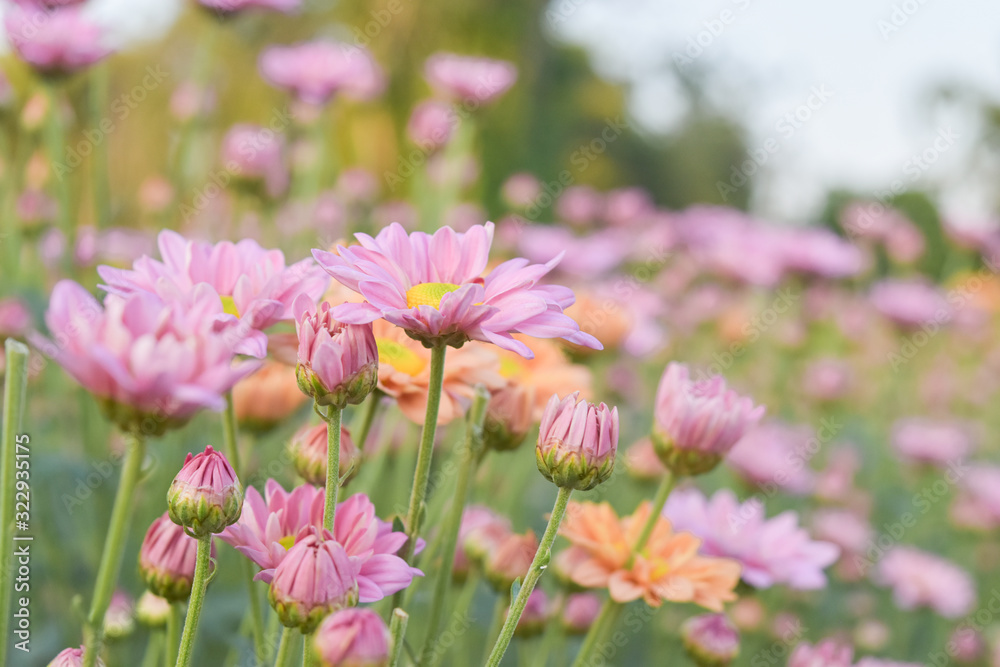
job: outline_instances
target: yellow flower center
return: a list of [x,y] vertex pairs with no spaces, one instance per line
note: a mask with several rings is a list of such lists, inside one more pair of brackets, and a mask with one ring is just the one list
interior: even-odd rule
[[287,550],[291,548],[294,544],[295,540],[295,535],[288,535],[279,540],[279,544],[280,544]]
[[380,364],[386,364],[403,373],[414,376],[420,373],[426,366],[426,361],[412,350],[401,344],[389,339],[379,338],[376,341]]
[[667,561],[663,559],[651,559],[650,564],[651,567],[650,572],[650,579],[654,581],[658,580],[664,577],[671,569]]
[[461,285],[446,283],[422,283],[412,287],[406,292],[407,304],[407,308],[412,308],[422,305],[428,305],[438,309],[444,295],[460,289]]
[[221,296],[221,301],[223,305],[224,312],[239,318],[240,314],[234,300],[233,296]]
[[524,366],[516,360],[509,358],[505,354],[500,361],[500,368],[499,370],[502,377],[509,379],[520,376],[524,370]]

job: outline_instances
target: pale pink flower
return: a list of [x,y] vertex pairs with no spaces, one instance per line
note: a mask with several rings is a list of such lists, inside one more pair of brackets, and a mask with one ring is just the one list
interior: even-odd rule
[[924,281],[918,280],[885,280],[874,285],[869,294],[869,299],[873,306],[888,319],[904,328],[916,328],[928,323],[943,324],[950,320],[953,313],[948,301],[938,288]]
[[836,502],[848,502],[854,494],[854,478],[861,465],[861,461],[856,449],[850,446],[841,446],[831,452],[824,468],[816,477],[813,492],[818,499]]
[[391,642],[391,637],[388,629],[379,615],[369,608],[342,609],[327,617],[319,626],[312,641],[321,663],[325,667],[375,667],[388,664]]
[[942,466],[964,458],[972,451],[973,443],[966,427],[958,422],[938,420],[923,417],[911,417],[898,420],[892,427],[892,445],[896,452],[905,460]]
[[556,214],[558,218],[576,226],[583,226],[592,223],[601,213],[604,207],[603,195],[588,186],[570,186],[559,196],[556,202]]
[[868,521],[849,510],[844,509],[824,508],[817,511],[812,518],[812,529],[817,538],[834,544],[841,548],[843,556],[861,555],[874,544],[875,533]]
[[846,395],[851,386],[852,374],[850,367],[842,360],[831,357],[824,357],[811,361],[806,367],[802,381],[802,390],[810,397],[825,401],[830,401],[838,399]]
[[489,508],[481,505],[468,505],[463,512],[458,538],[458,544],[453,565],[453,572],[461,577],[469,570],[470,558],[479,561],[495,551],[503,540],[511,534],[511,524],[509,519],[498,514]]
[[19,338],[28,333],[32,322],[31,314],[24,302],[17,298],[5,298],[0,300],[0,340],[9,337]]
[[94,64],[108,55],[112,50],[104,44],[105,37],[103,29],[84,15],[77,6],[45,11],[34,5],[14,4],[8,7],[4,19],[8,39],[20,58],[39,71],[48,74],[59,74],[70,73]]
[[413,110],[407,125],[407,132],[412,141],[425,150],[432,150],[447,144],[451,137],[458,118],[455,111],[450,104],[436,100],[425,100],[417,105]]
[[[323,527],[324,490],[305,484],[287,493],[275,480],[268,480],[264,498],[252,487],[247,490],[242,515],[239,521],[226,529],[221,538],[263,569],[254,578],[270,583],[274,572],[298,537],[309,534],[310,529]],[[335,538],[347,551],[348,555],[360,559],[360,569],[357,576],[361,602],[374,602],[409,585],[414,577],[423,574],[395,555],[406,541],[405,533],[393,531],[391,523],[378,519],[372,502],[363,494],[356,494],[338,503],[333,533]]]
[[62,366],[68,373],[97,398],[106,415],[124,428],[157,434],[185,422],[199,410],[205,408],[221,411],[225,405],[224,395],[240,380],[259,368],[258,362],[233,362],[233,348],[230,340],[211,329],[211,316],[215,307],[214,297],[205,290],[195,290],[190,304],[166,303],[155,295],[143,292],[121,297],[108,295],[103,308],[82,286],[71,281],[60,281],[54,289],[45,319],[53,341],[36,334],[31,336],[32,343]]
[[648,216],[655,212],[655,206],[648,192],[638,187],[628,187],[612,190],[606,193],[603,215],[605,220],[613,226],[628,226],[646,220]]
[[[67,648],[60,652],[52,661],[48,663],[47,667],[82,667],[83,663],[84,646],[82,645],[78,648]],[[96,660],[97,667],[104,667],[104,661],[98,656]]]
[[602,345],[562,312],[575,301],[572,291],[565,287],[537,284],[555,265],[559,257],[544,265],[529,265],[526,259],[512,259],[498,266],[483,278],[493,234],[493,223],[473,227],[463,234],[444,226],[432,235],[420,232],[407,235],[402,226],[394,223],[374,237],[357,233],[360,247],[338,246],[336,253],[314,250],[313,255],[323,268],[344,285],[365,297],[366,302],[341,304],[333,310],[334,318],[346,323],[363,324],[382,318],[406,330],[411,336],[431,345],[443,343],[458,346],[471,339],[493,343],[529,358],[533,355],[527,345],[511,336],[518,332],[541,338],[561,337],[573,343],[600,350]]
[[831,639],[826,639],[813,646],[805,642],[800,643],[792,653],[788,660],[787,667],[851,667],[853,659],[853,647],[843,644]]
[[687,619],[680,627],[683,644],[689,655],[693,656],[698,664],[726,666],[739,654],[740,634],[724,614],[703,614]]
[[[141,578],[148,588],[156,595],[174,602],[188,598],[193,582],[196,564],[197,540],[187,534],[183,528],[172,521],[166,512],[152,523],[143,540],[139,555],[139,569]],[[211,555],[215,557],[215,547],[213,543]]]
[[772,421],[757,426],[749,430],[732,449],[726,459],[727,464],[746,480],[769,492],[778,489],[794,494],[800,495],[810,492],[815,482],[815,474],[808,465],[811,455],[808,448],[811,441],[811,432],[807,427],[791,425],[780,422]]
[[970,468],[960,481],[958,494],[951,508],[951,515],[954,521],[962,527],[983,530],[989,530],[1000,526],[1000,467],[984,465],[978,465]]
[[162,261],[144,256],[135,261],[130,271],[108,266],[98,267],[98,273],[107,284],[103,288],[112,294],[125,295],[136,292],[152,292],[169,301],[184,298],[204,285],[212,289],[216,295],[215,310],[211,316],[219,327],[231,331],[237,340],[236,351],[258,357],[266,355],[267,337],[264,330],[280,321],[293,319],[292,303],[300,295],[307,295],[315,302],[325,291],[329,280],[310,258],[286,267],[284,254],[279,250],[267,250],[251,239],[244,239],[235,244],[227,241],[216,244],[188,239],[170,230],[162,230],[157,239]]
[[877,582],[893,589],[893,598],[898,608],[906,610],[922,607],[929,607],[945,618],[958,618],[970,612],[975,606],[977,597],[975,582],[967,572],[950,561],[931,553],[907,546],[897,546],[890,550],[879,563],[875,578]]
[[505,202],[512,207],[520,209],[533,205],[542,192],[542,186],[537,177],[527,172],[521,172],[510,175],[502,186],[502,194]]
[[285,158],[286,149],[284,140],[282,136],[263,126],[246,123],[239,123],[231,127],[224,135],[220,150],[220,159],[224,168],[237,177],[250,182],[261,181],[268,196],[276,197],[282,194],[288,186],[290,178]]
[[327,104],[335,95],[342,94],[351,98],[362,100],[372,99],[381,93],[385,85],[384,74],[367,49],[351,44],[333,41],[318,40],[290,46],[273,46],[266,49],[259,59],[259,68],[262,75],[271,85],[289,91],[297,96],[301,101],[316,105]]
[[764,414],[764,406],[754,406],[750,398],[741,396],[727,387],[725,379],[717,375],[708,379],[692,380],[688,366],[671,361],[662,375],[655,398],[653,439],[657,452],[668,467],[680,473],[690,470],[694,475],[704,471],[705,466],[713,467]]
[[827,580],[823,570],[837,560],[840,550],[833,544],[812,540],[806,530],[799,526],[797,513],[788,511],[767,520],[762,501],[751,500],[741,504],[733,493],[727,489],[719,490],[710,500],[695,488],[677,490],[670,495],[663,512],[677,530],[690,532],[703,540],[698,551],[706,556],[731,558],[742,564],[741,578],[755,588],[768,588],[774,585],[784,585],[801,591],[826,587]]
[[599,616],[602,605],[602,600],[597,594],[588,592],[570,594],[563,605],[562,623],[563,627],[569,634],[585,634],[590,628]]
[[517,68],[511,63],[506,61],[444,53],[436,53],[425,61],[424,74],[431,86],[438,94],[470,104],[486,104],[499,97],[517,81]]

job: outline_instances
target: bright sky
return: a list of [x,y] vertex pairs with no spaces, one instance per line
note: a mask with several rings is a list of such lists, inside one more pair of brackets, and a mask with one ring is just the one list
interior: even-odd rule
[[[634,115],[650,130],[668,130],[682,112],[669,66],[695,41],[704,45],[686,67],[707,66],[712,72],[710,91],[721,107],[736,109],[753,134],[752,146],[759,147],[773,137],[780,147],[768,157],[765,180],[754,206],[759,212],[794,221],[806,220],[818,211],[825,188],[843,184],[867,192],[887,187],[895,179],[941,184],[941,199],[956,217],[975,221],[987,217],[995,200],[997,171],[976,178],[958,171],[975,137],[975,119],[959,115],[954,108],[932,108],[922,100],[938,83],[959,81],[975,86],[990,97],[1000,99],[1000,4],[994,0],[840,0],[834,3],[797,0],[554,0],[548,22],[563,39],[588,46],[595,68],[608,78],[629,83]],[[775,123],[806,101],[816,86],[832,93],[798,128],[779,130]],[[949,129],[959,136],[925,169],[908,159],[932,147],[940,131]]]

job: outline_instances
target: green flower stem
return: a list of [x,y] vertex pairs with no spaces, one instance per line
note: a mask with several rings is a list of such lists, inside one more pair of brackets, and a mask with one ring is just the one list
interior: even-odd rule
[[9,625],[14,578],[10,575],[14,548],[7,548],[13,544],[14,525],[15,475],[17,437],[20,429],[26,402],[27,368],[29,353],[27,346],[9,337],[5,343],[6,364],[3,401],[2,445],[0,445],[0,511],[0,543],[7,546],[0,550],[0,626],[0,662],[7,654],[10,632]]
[[[95,228],[99,230],[108,227],[111,219],[110,194],[108,171],[108,143],[106,139],[96,143],[91,161],[92,189],[95,211]],[[88,90],[89,118],[92,130],[97,130],[101,127],[104,108],[108,98],[109,78],[108,63],[100,63],[92,68],[90,85]]]
[[[61,104],[62,97],[60,82],[48,82],[47,87],[49,106],[47,120],[44,130],[44,139],[47,153],[52,164],[64,165],[65,153],[67,143],[66,137],[67,129],[63,122]],[[58,206],[57,225],[64,235],[65,245],[63,259],[67,273],[72,273],[74,266],[74,257],[76,245],[76,225],[71,208],[70,173],[54,173]]]
[[403,651],[404,639],[409,617],[407,613],[401,609],[397,608],[393,611],[389,627],[391,639],[391,643],[388,667],[396,667],[400,656]]
[[163,654],[164,634],[162,629],[153,629],[147,641],[147,645],[141,665],[141,667],[160,667],[162,663]]
[[532,663],[538,667],[545,667],[548,663],[548,657],[552,652],[553,648],[558,645],[564,637],[564,632],[562,624],[562,619],[568,599],[567,595],[562,596],[556,609],[550,614],[548,623],[541,640],[541,646],[539,647]]
[[381,399],[384,393],[377,389],[366,399],[360,418],[360,424],[353,434],[354,443],[361,454],[364,454],[366,441],[381,403]]
[[316,655],[313,649],[313,644],[312,642],[313,634],[303,632],[303,658],[302,663],[303,667],[316,667]]
[[170,604],[170,612],[167,618],[166,638],[164,654],[165,658],[164,664],[168,667],[175,664],[177,660],[177,653],[180,641],[181,615],[181,603],[175,602]]
[[490,396],[488,390],[481,386],[476,386],[474,402],[469,411],[464,445],[456,450],[455,456],[458,460],[458,474],[455,489],[451,495],[452,501],[443,523],[441,548],[427,630],[420,663],[425,663],[425,656],[437,640],[452,572],[452,564],[457,544],[459,530],[471,480],[479,460],[479,452],[483,445],[483,428],[488,400]]
[[616,624],[617,618],[624,606],[616,602],[609,597],[605,601],[597,618],[590,628],[578,653],[572,667],[584,667],[588,658],[594,651],[608,629]]
[[103,620],[111,599],[120,570],[129,526],[135,502],[134,496],[139,480],[145,453],[145,441],[139,433],[132,433],[112,511],[87,620],[84,629],[85,651],[83,659],[83,667],[95,667],[103,639]]
[[326,414],[328,446],[326,479],[325,486],[325,506],[323,518],[324,529],[332,531],[333,529],[340,484],[340,458],[342,410],[334,406],[330,406]]
[[494,638],[499,637],[504,623],[505,615],[510,604],[510,596],[506,593],[499,595],[495,603],[491,622],[484,642],[485,650],[479,663],[486,664],[491,654]]
[[664,475],[653,502],[652,510],[632,550],[633,553],[627,564],[627,568],[632,566],[635,554],[641,552],[645,547],[652,535],[669,495],[675,486],[678,479],[677,475],[668,472]]
[[518,622],[533,590],[544,569],[549,563],[552,547],[564,515],[572,492],[572,488],[560,487],[559,491],[547,526],[533,560],[509,612],[500,634],[487,663],[487,667],[498,667],[513,636]]
[[293,667],[294,663],[294,658],[295,630],[285,626],[282,631],[280,642],[278,646],[275,663],[275,667]]
[[413,554],[419,531],[430,472],[439,409],[442,390],[446,351],[446,345],[438,344],[432,350],[427,402],[426,410],[406,522],[408,540],[400,555],[408,562]]
[[[265,657],[265,643],[263,619],[260,601],[253,579],[255,572],[252,562],[247,559],[242,559],[250,604],[249,608],[252,624],[254,650],[258,663],[263,664]],[[223,449],[225,454],[238,477],[243,476],[247,472],[242,469],[237,436],[238,429],[235,413],[232,391],[226,393],[226,406],[222,415]]]
[[194,577],[177,660],[176,667],[189,667],[191,663],[196,632],[203,605],[211,567],[211,555],[212,534],[198,538]]

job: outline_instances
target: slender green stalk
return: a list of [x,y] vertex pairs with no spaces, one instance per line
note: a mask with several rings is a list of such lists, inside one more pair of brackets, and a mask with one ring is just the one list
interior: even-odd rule
[[237,426],[232,391],[229,391],[226,395],[226,406],[222,416],[223,440],[225,454],[238,476],[246,474],[241,465],[241,459],[237,437]]
[[162,663],[163,654],[164,634],[162,629],[153,629],[147,641],[147,645],[141,665],[141,667],[159,667]]
[[176,664],[177,667],[190,667],[192,659],[195,637],[203,605],[210,573],[212,534],[198,538],[195,569],[189,603]]
[[340,460],[342,411],[339,407],[330,406],[326,415],[328,444],[327,465],[325,489],[324,529],[332,531],[333,529],[340,484]]
[[164,652],[165,660],[164,665],[168,667],[175,665],[177,658],[177,653],[180,642],[181,614],[181,603],[177,602],[170,604],[170,612],[167,618],[166,639]]
[[275,663],[275,667],[293,667],[294,659],[295,629],[284,627],[282,631],[281,637],[277,652]]
[[552,652],[553,648],[564,638],[565,633],[563,629],[562,620],[566,605],[567,598],[564,594],[561,598],[557,608],[549,615],[549,621],[542,637],[541,644],[536,653],[534,659],[531,663],[540,667],[546,667],[548,661],[548,657]]
[[95,227],[99,230],[109,226],[111,217],[109,180],[108,175],[108,144],[110,137],[106,136],[102,124],[102,113],[108,97],[109,71],[107,63],[101,63],[92,68],[90,85],[88,90],[89,116],[92,131],[97,132],[100,138],[93,148],[93,155],[91,159],[92,189],[95,211]]
[[492,648],[496,637],[499,637],[510,602],[510,596],[506,593],[502,593],[497,599],[495,603],[492,617],[487,634],[483,643],[485,648],[483,655],[478,664],[485,664],[490,657]]
[[27,462],[28,458],[16,459],[16,447],[26,402],[27,364],[29,353],[27,346],[9,337],[5,343],[6,364],[3,401],[3,428],[0,449],[0,515],[0,543],[6,546],[0,550],[0,626],[0,662],[6,658],[10,635],[9,622],[14,579],[11,570],[13,549],[15,484],[15,467],[20,459]]
[[457,544],[459,530],[471,480],[479,460],[478,454],[483,444],[483,427],[489,395],[488,390],[478,385],[474,401],[469,411],[464,445],[456,450],[455,457],[459,459],[457,480],[450,507],[442,528],[442,542],[427,630],[421,660],[424,664],[426,654],[437,640],[452,572],[452,564]]
[[387,667],[396,667],[404,645],[404,639],[409,617],[407,613],[401,609],[397,608],[393,611],[389,627],[391,639],[391,643],[389,661]]
[[609,597],[605,601],[597,618],[591,626],[573,664],[573,667],[584,667],[587,659],[592,654],[605,633],[607,627],[613,626],[623,605],[617,603]]
[[56,193],[58,204],[57,225],[64,235],[65,241],[64,262],[67,273],[71,273],[74,267],[74,257],[76,245],[76,225],[72,214],[69,171],[64,162],[67,143],[66,136],[67,131],[62,119],[61,100],[62,96],[59,82],[50,82],[47,88],[50,106],[44,133],[46,148],[50,161],[55,166],[54,170]]
[[313,649],[312,637],[313,637],[312,633],[303,633],[303,659],[302,663],[303,667],[316,667],[316,655]]
[[402,557],[409,562],[414,550],[422,517],[430,472],[439,409],[442,390],[446,351],[447,347],[441,343],[432,348],[427,404],[416,466],[407,515],[406,528],[409,539],[403,548]]
[[653,501],[652,510],[635,544],[632,549],[632,555],[628,562],[627,567],[631,567],[635,554],[640,552],[644,549],[652,534],[659,519],[668,497],[677,482],[677,476],[669,472],[664,475]]
[[145,451],[145,440],[141,434],[132,433],[117,492],[105,541],[87,621],[84,628],[85,650],[83,661],[84,667],[95,667],[103,639],[103,621],[120,571],[126,539],[134,505],[134,495],[140,477]]
[[533,560],[515,599],[512,604],[503,627],[487,663],[487,667],[497,667],[500,663],[513,635],[528,600],[542,572],[549,563],[552,547],[567,507],[573,488],[560,487],[549,521]]
[[362,414],[361,415],[359,428],[355,430],[354,437],[354,442],[357,448],[362,455],[364,454],[366,441],[381,403],[381,399],[384,394],[380,390],[376,389],[365,401]]

